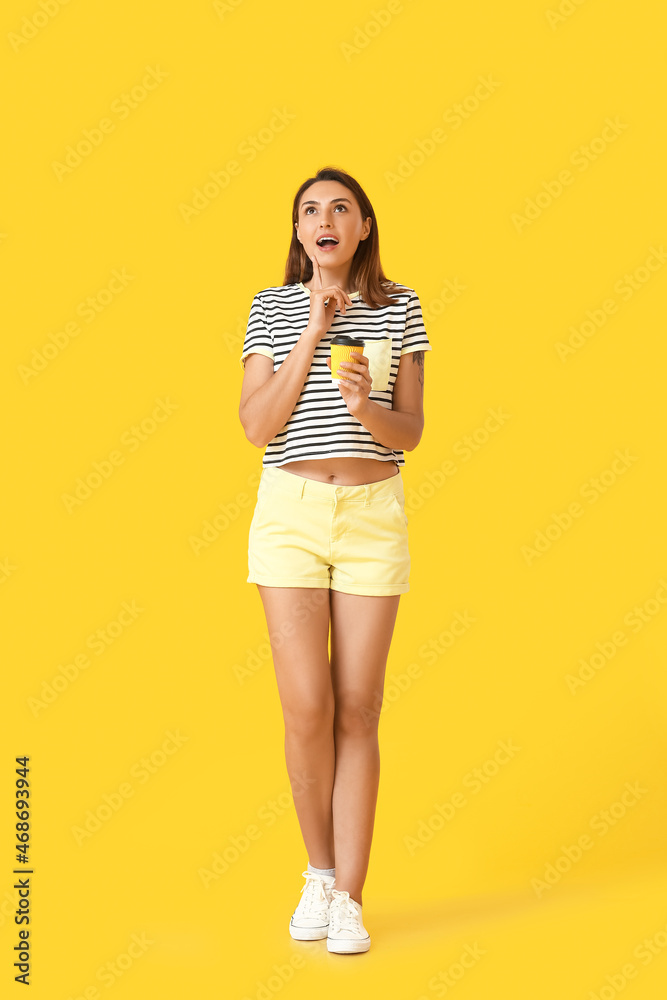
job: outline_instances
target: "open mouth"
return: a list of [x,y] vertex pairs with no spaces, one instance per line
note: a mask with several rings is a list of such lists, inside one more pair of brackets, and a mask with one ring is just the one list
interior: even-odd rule
[[336,238],[328,236],[324,236],[319,238],[316,242],[317,246],[323,250],[331,250],[338,246],[338,241]]

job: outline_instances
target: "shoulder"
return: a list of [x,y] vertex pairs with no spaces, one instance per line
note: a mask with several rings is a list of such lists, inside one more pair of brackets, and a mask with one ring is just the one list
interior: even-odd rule
[[292,316],[303,307],[304,303],[308,304],[308,297],[302,291],[297,283],[285,285],[268,286],[256,292],[253,298],[252,309],[261,310],[268,321],[272,319],[278,320],[284,315]]
[[382,284],[387,293],[401,302],[406,303],[411,299],[416,298],[416,292],[412,287],[398,282],[387,282]]
[[294,296],[295,292],[299,292],[299,286],[295,283],[286,285],[268,286],[255,293],[255,298],[266,301],[274,301],[282,299],[286,299]]

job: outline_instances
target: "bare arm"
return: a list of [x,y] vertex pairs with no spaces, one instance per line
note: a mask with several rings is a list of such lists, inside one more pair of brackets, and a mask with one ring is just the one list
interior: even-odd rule
[[319,262],[312,256],[314,288],[310,292],[309,322],[293,348],[275,372],[273,360],[264,355],[252,353],[246,357],[239,410],[239,417],[248,440],[259,448],[265,448],[287,422],[293,411],[306,380],[318,344],[331,325],[337,310],[345,315],[347,305],[353,304],[349,294],[336,284],[323,287]]
[[310,331],[308,327],[301,334],[295,345],[277,370],[273,371],[273,360],[261,354],[252,353],[246,357],[239,412],[239,417],[248,440],[259,448],[264,448],[276,435],[286,423],[292,413],[305,382],[321,335]]

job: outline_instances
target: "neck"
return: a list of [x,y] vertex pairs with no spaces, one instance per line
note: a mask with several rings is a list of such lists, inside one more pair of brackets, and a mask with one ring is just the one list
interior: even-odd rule
[[[349,293],[358,290],[349,287],[350,263],[340,268],[328,268],[320,267],[322,286],[326,287],[334,284],[338,285],[344,290]],[[313,284],[313,278],[312,277],[306,285],[311,291]]]

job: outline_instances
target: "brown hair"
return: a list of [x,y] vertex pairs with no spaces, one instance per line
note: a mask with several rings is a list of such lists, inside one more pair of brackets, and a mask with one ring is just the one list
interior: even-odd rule
[[372,221],[369,236],[359,242],[351,263],[349,280],[353,288],[358,289],[363,300],[372,308],[392,304],[391,295],[404,291],[406,287],[386,278],[380,262],[378,229],[375,214],[369,199],[357,181],[344,171],[331,167],[325,167],[317,171],[316,175],[303,182],[295,195],[292,212],[292,236],[285,271],[283,285],[311,280],[313,273],[313,265],[296,233],[295,223],[299,222],[298,211],[302,194],[315,182],[329,180],[338,181],[350,190],[360,208],[362,220],[370,216]]

